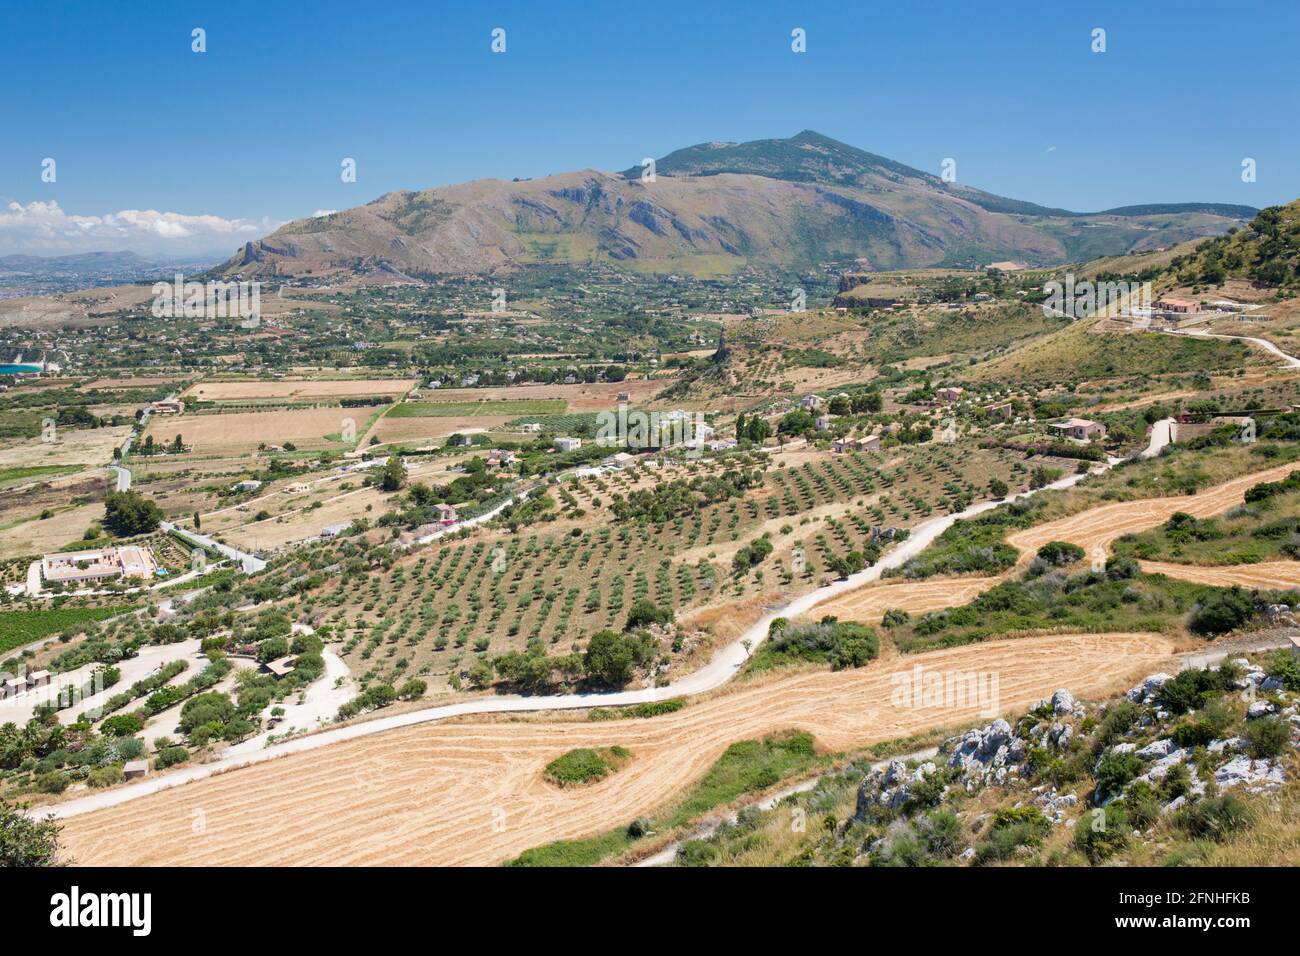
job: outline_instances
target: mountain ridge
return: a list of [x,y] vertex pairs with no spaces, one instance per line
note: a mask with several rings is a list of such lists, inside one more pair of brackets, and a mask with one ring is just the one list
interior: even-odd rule
[[394,191],[350,209],[286,224],[266,238],[245,244],[218,272],[287,275],[349,273],[379,279],[418,280],[444,274],[489,272],[541,264],[617,264],[646,271],[727,274],[750,268],[797,270],[833,263],[876,269],[933,266],[977,266],[1008,258],[1043,265],[1215,236],[1245,219],[1244,208],[1190,203],[1171,210],[1152,205],[1087,215],[1009,199],[960,185],[805,129],[794,137],[737,144],[707,143],[676,150],[655,163],[654,178],[642,178],[640,166],[614,173],[589,169],[524,180],[486,179],[431,189]]

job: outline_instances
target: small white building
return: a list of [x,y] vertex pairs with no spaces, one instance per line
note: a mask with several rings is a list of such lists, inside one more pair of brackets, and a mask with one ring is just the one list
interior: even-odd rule
[[261,481],[252,479],[238,481],[233,487],[239,491],[256,491],[260,489],[263,483]]
[[568,452],[576,450],[580,448],[582,443],[580,438],[572,437],[557,437],[554,444],[557,450],[561,452]]
[[348,523],[340,523],[327,526],[321,530],[320,537],[327,540],[337,538],[346,532],[351,525]]

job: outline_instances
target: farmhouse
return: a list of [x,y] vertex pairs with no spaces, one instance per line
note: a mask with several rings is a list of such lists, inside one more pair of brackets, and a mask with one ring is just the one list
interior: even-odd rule
[[949,403],[960,400],[964,393],[964,389],[960,387],[941,387],[934,392],[937,400],[942,402]]
[[439,513],[439,524],[445,527],[454,524],[458,521],[458,516],[456,510],[451,504],[441,503],[437,506]]
[[522,433],[540,433],[542,429],[542,424],[539,422],[527,422],[519,425],[519,431]]
[[120,577],[149,578],[156,573],[157,565],[149,548],[133,545],[123,547],[45,555],[42,559],[42,575],[48,583],[62,583],[101,580]]
[[1051,424],[1047,427],[1067,437],[1083,441],[1090,440],[1095,437],[1104,437],[1106,433],[1105,426],[1097,422],[1085,419],[1071,418],[1064,422]]
[[1013,402],[1009,402],[996,403],[985,406],[984,410],[988,413],[990,417],[999,418],[1003,420],[1010,420],[1014,414]]
[[844,453],[856,451],[870,451],[878,448],[880,441],[880,435],[871,435],[861,438],[843,438],[835,440],[831,446],[834,453]]
[[320,537],[327,540],[337,538],[345,533],[351,525],[348,523],[340,523],[327,526],[321,529]]
[[139,759],[126,762],[123,767],[123,779],[127,781],[144,777],[148,771],[148,764],[147,760]]
[[820,395],[812,394],[803,398],[801,402],[802,408],[806,410],[816,410],[824,403],[824,399]]
[[235,489],[241,491],[258,491],[262,486],[262,482],[258,480],[250,479],[238,481],[234,486]]
[[264,665],[267,671],[278,679],[285,677],[294,669],[294,663],[296,660],[296,656],[290,655],[269,662]]
[[576,450],[580,448],[582,443],[580,438],[572,437],[557,437],[555,440],[555,446],[558,451],[563,452],[568,452]]
[[48,670],[39,670],[28,673],[26,680],[28,688],[33,688],[50,685],[51,675]]
[[1154,302],[1154,308],[1159,311],[1178,313],[1193,313],[1199,311],[1200,306],[1196,301],[1177,297],[1164,297]]
[[636,465],[636,458],[632,455],[626,452],[619,452],[605,460],[604,464],[615,469],[622,470]]
[[185,403],[177,398],[173,397],[151,403],[146,409],[155,414],[174,414],[179,415],[184,413],[185,409]]
[[0,698],[6,699],[11,698],[23,693],[27,690],[27,682],[25,678],[14,678],[5,681],[0,686]]

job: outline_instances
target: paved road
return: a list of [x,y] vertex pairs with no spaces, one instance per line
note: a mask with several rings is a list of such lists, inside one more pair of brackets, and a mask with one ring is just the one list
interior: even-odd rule
[[111,465],[107,468],[112,472],[116,474],[116,486],[115,490],[119,492],[124,492],[130,489],[132,480],[132,475],[129,469],[116,465]]

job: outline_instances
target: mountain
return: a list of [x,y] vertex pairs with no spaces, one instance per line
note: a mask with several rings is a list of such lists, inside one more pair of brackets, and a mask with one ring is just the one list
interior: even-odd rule
[[584,170],[529,180],[482,180],[429,190],[391,192],[363,206],[287,224],[264,239],[248,243],[220,270],[228,274],[332,275],[357,274],[394,279],[483,272],[540,263],[618,263],[641,270],[725,274],[748,267],[798,269],[835,262],[873,269],[931,266],[973,266],[1010,258],[1041,266],[1170,245],[1190,239],[1218,235],[1256,211],[1248,208],[1193,204],[1141,206],[1088,215],[1014,200],[955,183],[807,130],[793,137],[737,144],[709,143],[678,150],[656,161],[654,181],[643,180],[640,166],[618,173]]

